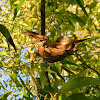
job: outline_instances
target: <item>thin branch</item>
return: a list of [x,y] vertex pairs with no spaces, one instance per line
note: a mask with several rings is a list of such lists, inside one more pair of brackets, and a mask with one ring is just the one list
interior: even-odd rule
[[37,80],[33,74],[32,70],[28,65],[27,67],[29,70],[32,77],[33,78],[36,85],[36,87],[38,91],[38,94],[40,92],[39,89],[40,89],[40,85],[38,84]]
[[[23,64],[21,64],[14,66],[8,66],[4,65],[6,66],[0,65],[0,68],[3,68],[1,67],[6,68],[14,68],[23,67],[27,66],[31,64],[31,62]],[[46,62],[39,62],[41,63],[36,62],[38,63],[32,61],[32,63],[37,64],[41,64]]]
[[19,50],[17,53],[15,53],[13,57],[10,57],[6,63],[8,63],[14,60],[15,57],[24,49],[28,47],[28,45],[20,49]]
[[[42,88],[41,87],[38,82],[33,73],[32,69],[28,66],[27,67],[29,70],[32,77],[35,82],[38,92],[38,94],[44,97],[46,97],[40,93],[40,89],[44,89]],[[45,90],[44,91],[48,92],[49,95],[50,93],[50,92]],[[46,99],[50,100],[49,99],[48,96]]]
[[27,66],[29,64],[22,64],[22,65],[10,66],[6,66],[0,65],[0,69],[1,67],[6,68],[15,68]]
[[81,56],[82,55],[77,54],[77,52],[75,52],[77,57],[79,61],[81,61],[83,65],[86,65],[84,66],[87,70],[87,68],[91,69],[100,76],[100,73],[91,67],[89,67],[91,66],[86,64],[86,63]]
[[[26,46],[20,49],[19,50],[19,51],[15,53],[13,57],[10,57],[6,63],[8,63],[14,60],[15,57],[24,49],[29,47],[31,46],[27,45]],[[37,44],[32,44],[34,46]],[[31,44],[31,43],[30,42],[30,44]]]

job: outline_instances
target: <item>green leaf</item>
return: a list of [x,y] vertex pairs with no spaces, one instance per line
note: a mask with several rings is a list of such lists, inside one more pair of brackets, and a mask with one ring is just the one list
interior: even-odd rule
[[53,32],[52,31],[51,36],[50,40],[49,40],[45,43],[49,46],[53,45],[57,40],[59,35],[60,34],[56,34]]
[[48,69],[48,64],[44,63],[42,63],[41,66],[40,78],[41,82],[44,86],[48,86],[48,83],[46,75],[45,76],[46,71],[48,71],[52,73],[52,72],[55,73],[54,71]]
[[51,69],[56,72],[56,73],[61,79],[65,81],[61,74],[60,73],[57,67],[53,64],[52,65],[51,63],[52,67]]
[[5,51],[0,51],[0,56],[4,56],[5,54],[5,57],[8,53]]
[[88,18],[88,15],[85,9],[83,0],[76,0],[76,1],[83,11]]
[[38,19],[36,18],[31,18],[32,23],[33,22],[37,22]]
[[66,11],[66,12],[68,15],[69,22],[71,18],[73,20],[76,22],[80,22],[78,23],[82,26],[84,26],[87,20],[86,16],[85,19],[85,21],[81,20],[83,19],[79,17],[75,14],[69,11]]
[[[3,85],[6,85],[1,83],[3,82],[0,82],[0,90],[1,88],[5,90],[7,88]],[[3,81],[4,83],[4,80]]]
[[74,79],[68,80],[69,81],[65,83],[61,88],[58,93],[60,94],[64,94],[70,91],[72,91],[78,88],[80,88],[91,85],[99,85],[100,83],[100,79],[93,78],[91,77],[79,77]]
[[[85,96],[85,94],[83,93],[75,93],[71,95],[66,98],[66,100],[100,100],[100,99],[95,96]],[[63,98],[62,97],[62,99],[63,99]]]
[[81,67],[83,66],[80,65],[75,63],[65,60],[61,61],[62,63],[63,64],[67,64],[76,66]]
[[30,88],[28,88],[20,76],[19,77],[21,81],[21,82],[27,91],[28,91],[29,95],[33,96],[34,98],[34,96],[30,90]]
[[25,98],[27,100],[33,100],[33,96],[32,98],[26,93],[23,94],[23,98]]
[[14,15],[13,19],[14,21],[16,17],[18,12],[22,6],[25,0],[20,0],[20,2],[17,6],[17,7],[14,11]]
[[11,93],[12,92],[7,92],[9,93],[6,93],[2,95],[0,100],[7,100],[7,98]]
[[72,20],[69,16],[68,20],[69,24],[74,28],[75,27],[73,19]]
[[45,75],[45,71],[41,70],[40,77],[41,82],[44,86],[48,86],[48,84],[47,79]]
[[18,1],[16,0],[10,0],[11,6],[15,3],[14,2]]
[[11,78],[17,86],[17,87],[21,87],[21,85],[18,80],[17,78],[17,74],[15,73],[10,76]]
[[16,48],[15,45],[11,36],[8,38],[8,41],[13,47],[16,52]]
[[0,31],[7,40],[8,40],[8,39],[10,36],[10,34],[7,28],[1,24],[0,25]]
[[7,45],[5,44],[0,44],[0,47],[3,48],[7,48]]
[[96,6],[98,2],[95,0],[93,1],[95,2],[91,3],[91,5],[86,6],[91,9],[94,9]]
[[71,95],[67,98],[65,99],[69,100],[91,100],[91,99],[87,97],[82,93],[76,93]]
[[[0,31],[6,39],[7,41],[7,43],[9,42],[13,47],[15,50],[16,52],[16,48],[12,38],[10,35],[10,33],[6,27],[1,24],[0,25]],[[9,48],[9,44],[8,44],[8,48]]]
[[63,64],[62,68],[70,74],[75,74],[73,72],[66,68],[67,67]]
[[50,73],[56,73],[56,72],[48,68],[42,67],[43,72],[44,71],[48,71]]

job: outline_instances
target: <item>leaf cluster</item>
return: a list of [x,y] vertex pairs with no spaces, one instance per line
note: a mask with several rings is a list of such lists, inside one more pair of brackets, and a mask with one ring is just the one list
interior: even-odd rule
[[22,99],[31,100],[35,99],[39,100],[48,99],[53,100],[51,99],[64,100],[72,100],[75,98],[78,100],[82,99],[85,100],[100,100],[100,78],[99,80],[100,74],[100,48],[99,50],[100,44],[100,18],[99,16],[100,4],[98,0],[46,0],[45,5],[45,32],[47,36],[48,34],[50,38],[49,45],[54,44],[58,37],[64,39],[68,36],[72,40],[84,38],[92,38],[84,42],[77,45],[80,50],[76,51],[75,55],[66,58],[62,61],[54,63],[46,63],[42,58],[38,56],[36,58],[35,50],[36,52],[39,42],[34,39],[23,33],[26,30],[32,30],[40,34],[41,34],[41,0],[5,0],[1,0],[0,13],[0,100],[13,99]]

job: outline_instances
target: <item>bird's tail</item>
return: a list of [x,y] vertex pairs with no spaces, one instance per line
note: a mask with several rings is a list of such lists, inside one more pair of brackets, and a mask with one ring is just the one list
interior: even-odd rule
[[25,33],[26,33],[30,36],[34,37],[36,39],[41,41],[48,40],[49,40],[49,37],[48,36],[40,35],[38,33],[26,30],[28,31],[24,32]]

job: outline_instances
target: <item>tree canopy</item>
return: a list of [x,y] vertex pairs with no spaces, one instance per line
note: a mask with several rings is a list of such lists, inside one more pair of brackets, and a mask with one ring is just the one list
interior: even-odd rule
[[[0,99],[3,100],[9,99],[7,100],[34,100],[32,99],[41,100],[50,100],[54,99],[61,100],[72,100],[76,98],[78,100],[82,99],[83,100],[100,100],[100,0],[1,0],[0,3]],[[31,30],[40,34],[44,35],[49,36],[50,40],[48,41],[48,45],[54,44],[58,37],[64,39],[68,37],[71,40],[76,40],[90,38],[90,39],[81,43],[76,46],[81,49],[75,51],[74,55],[68,56],[64,60],[52,63],[45,62],[42,57],[36,56],[36,51],[40,42],[24,33],[28,30]],[[46,11],[41,14],[40,12],[45,10]],[[45,31],[45,33],[42,32]]]

